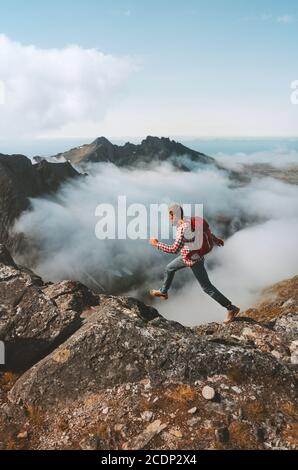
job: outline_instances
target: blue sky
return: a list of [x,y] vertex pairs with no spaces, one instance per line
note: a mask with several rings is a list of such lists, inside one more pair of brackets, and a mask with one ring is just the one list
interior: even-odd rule
[[298,0],[211,0],[207,1],[195,0],[126,1],[76,0],[27,1],[11,0],[0,6],[0,34],[24,46],[31,44],[40,50],[61,49],[70,44],[75,44],[84,50],[92,48],[119,59],[129,60],[132,69],[130,73],[123,72],[123,82],[108,103],[104,96],[92,95],[102,109],[100,114],[87,119],[85,113],[72,119],[68,116],[56,127],[47,123],[42,129],[25,130],[32,137],[90,137],[103,134],[110,136],[174,135],[197,136],[298,136],[298,107],[290,103],[291,83],[298,78]]

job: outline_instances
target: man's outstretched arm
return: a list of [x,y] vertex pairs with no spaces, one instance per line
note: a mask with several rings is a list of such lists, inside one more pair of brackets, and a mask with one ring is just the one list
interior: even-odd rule
[[156,246],[160,250],[167,253],[175,254],[179,252],[183,246],[184,233],[183,228],[182,226],[177,229],[176,238],[173,244],[172,245],[164,244],[165,243],[158,242]]
[[224,241],[221,239],[217,237],[212,233],[212,238],[215,245],[220,246],[224,246]]

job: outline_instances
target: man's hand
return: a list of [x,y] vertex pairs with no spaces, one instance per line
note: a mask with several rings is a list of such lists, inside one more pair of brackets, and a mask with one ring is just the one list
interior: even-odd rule
[[221,239],[217,237],[213,234],[212,233],[213,242],[218,246],[224,246],[224,241]]
[[156,239],[150,239],[149,242],[151,245],[156,247],[158,243],[158,240]]

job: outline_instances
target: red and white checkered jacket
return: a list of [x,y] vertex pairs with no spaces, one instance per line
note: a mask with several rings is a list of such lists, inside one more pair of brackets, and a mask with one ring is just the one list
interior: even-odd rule
[[194,253],[193,256],[187,256],[192,250],[188,247],[189,239],[185,238],[184,234],[189,228],[190,221],[186,220],[177,227],[176,234],[176,239],[172,245],[165,244],[158,241],[157,248],[160,250],[167,253],[174,254],[178,253],[180,251],[183,261],[187,267],[191,267],[200,259],[200,255],[198,253]]

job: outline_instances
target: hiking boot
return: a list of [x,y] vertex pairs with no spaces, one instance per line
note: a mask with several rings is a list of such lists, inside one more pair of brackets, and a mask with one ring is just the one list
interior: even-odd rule
[[167,300],[168,298],[168,294],[166,293],[164,293],[160,290],[150,290],[150,295],[156,297],[157,297],[163,300]]
[[235,306],[230,306],[232,307],[228,308],[228,314],[226,320],[225,319],[224,324],[227,324],[233,322],[239,313],[241,309]]

